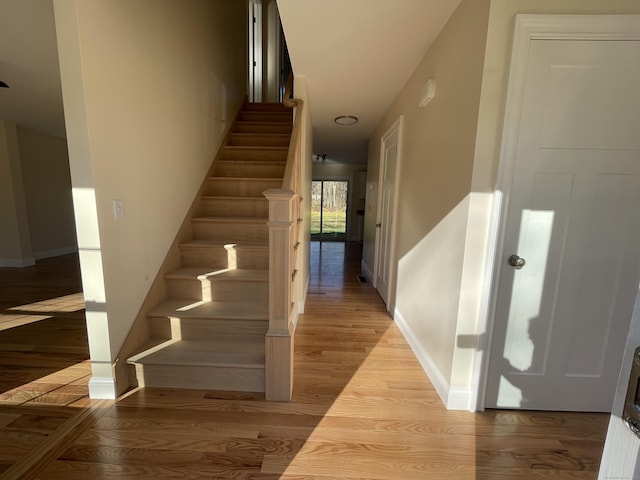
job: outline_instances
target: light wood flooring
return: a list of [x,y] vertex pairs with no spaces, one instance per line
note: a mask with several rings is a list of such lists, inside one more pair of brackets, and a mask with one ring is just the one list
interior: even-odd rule
[[315,479],[319,480],[484,479],[595,479],[609,415],[541,412],[491,411],[479,414],[446,410],[371,285],[359,282],[360,249],[356,243],[312,243],[312,274],[305,315],[301,315],[296,335],[294,400],[287,403],[264,402],[262,394],[146,388],[130,392],[115,402],[95,402],[87,399],[86,335],[77,302],[79,291],[77,260],[72,256],[46,262],[30,270],[0,269],[0,323],[15,322],[0,332],[0,480],[10,478],[54,480],[95,479]]

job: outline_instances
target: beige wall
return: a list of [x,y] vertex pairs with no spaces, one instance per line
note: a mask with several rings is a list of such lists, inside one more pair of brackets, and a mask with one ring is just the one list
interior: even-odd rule
[[[88,318],[93,374],[97,385],[103,381],[106,389],[112,376],[112,364],[221,141],[225,129],[240,105],[246,92],[246,2],[242,0],[192,0],[177,2],[170,0],[55,0],[55,7],[74,199],[85,294],[89,291]],[[124,200],[125,218],[114,220],[113,203],[115,199]]]
[[[395,305],[396,315],[405,322],[425,356],[424,360],[433,365],[446,384],[451,382],[466,226],[469,206],[477,121],[489,5],[489,0],[464,0],[458,8],[374,132],[369,145],[368,184],[373,185],[375,190],[367,189],[365,229],[364,262],[373,273],[377,192],[381,136],[399,116],[403,114],[396,227],[397,288],[392,288],[390,303]],[[436,81],[436,96],[425,108],[418,107],[420,88],[430,77]]]
[[14,123],[0,119],[0,257],[0,267],[23,267],[35,264],[31,245],[26,201],[25,197],[18,139],[17,128]]
[[[397,117],[403,114],[405,127],[401,165],[396,259],[398,268],[395,316],[409,327],[421,359],[435,382],[446,388],[438,391],[449,396],[443,400],[452,408],[475,408],[473,401],[478,384],[481,354],[489,347],[481,341],[486,338],[486,296],[490,219],[499,159],[514,19],[516,13],[571,13],[575,14],[622,13],[640,13],[640,3],[635,0],[492,0],[488,3],[465,0],[461,5],[378,126],[370,142],[368,183],[377,185],[380,137]],[[376,191],[367,198],[365,227],[364,264],[373,271],[374,264]],[[423,110],[416,107],[419,86],[431,76],[437,81],[436,98]]]
[[23,128],[18,128],[18,141],[20,152],[25,197],[28,213],[29,228],[33,253],[36,259],[74,252],[77,248],[71,189],[71,181],[66,140]]
[[349,241],[361,241],[360,232],[360,222],[362,217],[357,214],[357,210],[364,210],[365,198],[364,199],[366,178],[362,174],[366,175],[367,164],[320,163],[314,162],[312,166],[313,172],[313,179],[322,180],[347,180],[349,183],[349,199],[347,225],[347,233]]

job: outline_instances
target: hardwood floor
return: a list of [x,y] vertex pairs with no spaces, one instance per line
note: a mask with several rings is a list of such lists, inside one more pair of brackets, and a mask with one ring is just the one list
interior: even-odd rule
[[[312,243],[312,274],[305,314],[300,317],[296,338],[294,400],[287,403],[265,402],[262,394],[220,392],[199,390],[142,389],[132,391],[111,403],[90,402],[86,397],[86,353],[77,342],[84,331],[59,311],[45,310],[51,318],[0,332],[1,382],[14,393],[0,397],[0,478],[59,480],[116,478],[121,479],[315,479],[320,480],[453,479],[595,479],[609,415],[543,412],[493,411],[477,414],[444,410],[437,395],[372,286],[358,281],[360,253],[357,243]],[[16,292],[6,303],[3,296],[11,274],[0,268],[2,315],[17,305],[26,304]],[[82,397],[58,396],[53,404],[37,395],[35,385],[59,385],[51,392],[67,393],[67,389]],[[43,293],[28,303],[75,292],[51,292],[45,281]],[[46,328],[46,324],[66,321],[70,322],[59,330]],[[36,329],[22,335],[4,336],[27,326]],[[24,351],[37,352],[33,357],[22,355]]]

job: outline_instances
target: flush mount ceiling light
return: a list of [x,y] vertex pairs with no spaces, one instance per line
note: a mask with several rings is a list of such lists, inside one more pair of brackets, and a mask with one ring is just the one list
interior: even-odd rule
[[0,88],[9,88],[9,87],[5,82],[1,81],[0,82]]
[[339,125],[353,125],[357,123],[358,121],[358,117],[351,115],[343,115],[335,117],[334,122]]

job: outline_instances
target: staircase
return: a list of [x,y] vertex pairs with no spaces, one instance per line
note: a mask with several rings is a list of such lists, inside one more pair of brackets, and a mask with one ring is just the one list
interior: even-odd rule
[[269,327],[269,232],[268,228],[269,204],[263,193],[266,189],[281,188],[292,128],[292,110],[279,104],[244,104],[213,167],[213,175],[207,179],[197,215],[191,218],[191,239],[180,245],[181,266],[165,275],[166,300],[147,312],[150,338],[142,351],[130,357],[127,362],[134,366],[138,385],[145,386],[265,392],[265,335]]

